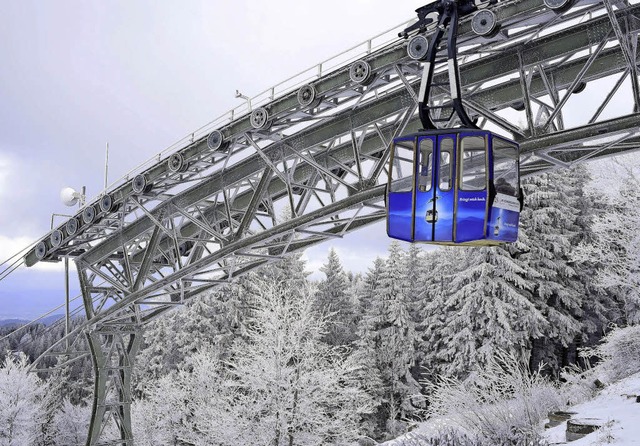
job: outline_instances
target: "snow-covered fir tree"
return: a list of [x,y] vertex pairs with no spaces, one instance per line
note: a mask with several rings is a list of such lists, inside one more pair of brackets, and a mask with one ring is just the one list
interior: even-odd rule
[[327,278],[318,284],[318,291],[315,296],[315,306],[320,314],[328,315],[328,331],[324,337],[325,342],[331,345],[350,345],[355,339],[355,322],[354,299],[349,295],[350,287],[350,282],[346,273],[335,250],[331,249],[326,263],[320,268]]
[[389,248],[389,255],[386,261],[370,274],[367,280],[375,281],[375,287],[368,288],[371,294],[366,299],[368,303],[367,313],[361,324],[361,329],[371,330],[372,334],[368,336],[372,357],[376,358],[377,367],[382,383],[380,390],[384,402],[379,408],[380,422],[384,424],[386,431],[394,435],[402,431],[406,426],[398,421],[412,419],[420,410],[420,387],[411,374],[416,358],[415,348],[417,344],[415,322],[412,318],[412,302],[409,293],[406,259],[406,255],[398,242],[392,242]]
[[53,442],[44,444],[63,445],[80,445],[85,444],[89,428],[89,424],[91,413],[91,406],[79,404],[77,405],[73,404],[67,397],[62,402],[52,421]]
[[446,296],[443,302],[444,316],[433,314],[430,334],[437,330],[440,348],[437,353],[440,373],[446,376],[465,378],[475,370],[484,368],[499,349],[525,357],[530,348],[530,339],[540,337],[547,322],[530,300],[533,283],[525,279],[525,266],[511,255],[507,248],[499,246],[495,247],[466,248],[462,259],[455,271],[451,271],[443,278],[448,283]]
[[445,306],[445,302],[450,291],[450,277],[457,268],[458,263],[461,259],[460,252],[454,248],[443,248],[426,253],[424,260],[425,272],[421,283],[424,293],[419,312],[416,328],[419,334],[418,358],[422,378],[431,381],[441,374],[441,370],[447,365],[446,361],[440,358],[439,352],[445,349],[447,339],[443,335],[443,329],[453,310]]
[[[615,208],[601,190],[595,190],[590,186],[592,179],[590,170],[584,164],[573,168],[568,180],[576,185],[576,195],[572,199],[579,212],[577,222],[578,230],[577,236],[573,238],[570,259],[579,281],[584,288],[584,294],[583,313],[580,319],[583,333],[577,340],[578,350],[585,345],[594,345],[601,340],[603,336],[608,330],[611,323],[618,324],[623,323],[622,293],[620,288],[608,288],[598,279],[608,267],[607,253],[599,252],[603,248],[597,245],[602,240],[596,233],[595,225],[601,220],[603,215],[609,215],[616,212]],[[579,253],[588,247],[589,255],[585,257]]]
[[622,317],[615,322],[622,325],[640,323],[640,231],[640,181],[632,168],[626,168],[621,178],[619,194],[614,197],[607,197],[610,203],[602,203],[597,212],[593,214],[592,238],[582,241],[574,256],[577,261],[587,265],[597,263],[598,267],[595,276],[595,285],[605,290],[606,295],[617,296],[621,303]]
[[365,276],[358,295],[358,312],[360,316],[357,327],[357,338],[352,356],[354,361],[361,365],[360,369],[356,371],[355,378],[358,386],[372,398],[372,403],[375,409],[372,413],[363,415],[363,429],[370,438],[383,438],[386,431],[386,422],[388,418],[386,407],[386,398],[380,368],[384,366],[380,361],[379,351],[381,346],[376,332],[376,328],[382,319],[383,309],[381,300],[377,298],[377,292],[380,282],[382,271],[384,267],[384,260],[377,257]]
[[60,418],[60,414],[65,410],[65,400],[71,405],[70,399],[75,395],[71,388],[73,381],[71,377],[71,369],[68,363],[69,357],[65,355],[58,357],[58,365],[49,376],[46,382],[41,402],[43,411],[43,418],[40,426],[41,430],[37,444],[39,446],[47,446],[53,444],[58,444],[58,430],[56,420]]
[[[216,353],[209,352],[207,346],[185,360],[188,364],[182,362],[180,372],[175,371],[167,375],[160,377],[148,384],[144,397],[134,401],[131,408],[133,433],[136,445],[147,446],[179,444],[179,439],[183,437],[190,427],[188,421],[188,417],[186,404],[189,397],[193,396],[197,398],[211,386],[216,386],[217,370],[221,365]],[[191,373],[195,373],[194,369],[198,371],[213,372],[212,379],[205,382],[195,380]],[[206,357],[209,364],[213,367],[200,367],[199,358]]]
[[525,278],[535,281],[532,297],[533,302],[548,322],[541,335],[532,338],[531,368],[536,369],[541,362],[548,364],[551,370],[556,371],[561,367],[571,364],[576,358],[576,341],[582,339],[583,300],[585,292],[571,260],[571,254],[580,229],[579,224],[580,210],[573,199],[581,193],[582,183],[567,180],[567,172],[553,172],[531,178],[524,182],[525,206],[521,216],[520,232],[526,237],[526,245],[517,256],[526,266]]
[[245,284],[254,276],[250,275],[230,285],[223,287],[192,300],[184,307],[152,322],[145,330],[144,337],[145,341],[136,361],[136,386],[139,391],[143,390],[147,383],[179,368],[191,355],[204,348],[215,351],[220,360],[226,360],[233,340],[244,332],[244,325],[249,309],[249,304],[245,299]]
[[425,287],[426,280],[425,275],[429,273],[429,269],[425,266],[426,255],[422,248],[417,244],[410,244],[405,257],[405,262],[407,286],[407,300],[409,307],[410,318],[414,325],[415,334],[414,357],[411,373],[416,381],[423,379],[421,362],[423,358],[419,348],[421,341],[421,334],[424,328],[422,322],[423,322],[422,313],[427,297],[427,291]]

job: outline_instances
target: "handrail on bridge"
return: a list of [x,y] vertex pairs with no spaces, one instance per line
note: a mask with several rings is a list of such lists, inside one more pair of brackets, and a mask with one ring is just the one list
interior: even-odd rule
[[[406,24],[416,20],[411,18],[358,44],[307,69],[302,71],[250,98],[251,103],[253,107],[263,105],[287,94],[300,87],[368,54],[380,49],[399,39],[398,31],[404,29]],[[91,199],[86,201],[87,205],[92,204],[98,198],[105,194],[110,190],[124,183],[148,168],[159,162],[165,157],[179,149],[207,135],[213,130],[223,125],[231,122],[250,113],[248,103],[242,103],[172,144],[168,147],[132,169],[121,177],[110,184]]]

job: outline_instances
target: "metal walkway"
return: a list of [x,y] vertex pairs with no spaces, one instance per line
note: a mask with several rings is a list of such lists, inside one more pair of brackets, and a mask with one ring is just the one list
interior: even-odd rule
[[[390,141],[396,136],[419,129],[416,107],[422,64],[408,57],[406,40],[395,38],[388,42],[356,48],[357,60],[350,53],[332,62],[339,66],[328,70],[325,63],[313,68],[314,78],[299,86],[300,77],[269,91],[243,114],[234,111],[139,168],[84,207],[74,218],[52,231],[25,258],[27,265],[71,257],[77,265],[88,323],[71,333],[74,340],[83,332],[89,341],[96,373],[96,390],[89,444],[133,444],[130,421],[130,374],[144,324],[194,296],[295,251],[356,230],[384,218],[384,197]],[[496,35],[487,38],[473,32],[470,18],[460,23],[459,63],[467,110],[482,125],[505,132],[521,143],[523,176],[640,149],[640,127],[638,73],[638,39],[640,7],[636,2],[605,0],[576,0],[568,10],[551,9],[559,0],[506,0],[489,7],[500,27]],[[595,111],[588,115],[566,114],[573,100],[592,85],[598,85],[601,98],[591,100]],[[615,110],[611,119],[601,119],[621,90],[633,92],[627,96],[628,110]],[[433,85],[447,82],[446,64],[437,65]],[[102,438],[107,425],[115,424],[119,438]],[[431,96],[434,102],[446,105],[446,95]]]

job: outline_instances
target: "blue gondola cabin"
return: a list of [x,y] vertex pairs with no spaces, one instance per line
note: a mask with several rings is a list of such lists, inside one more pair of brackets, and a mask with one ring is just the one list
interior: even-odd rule
[[519,147],[516,143],[485,130],[467,129],[462,128],[421,132],[396,138],[393,142],[390,158],[389,181],[387,191],[387,232],[390,237],[407,241],[449,245],[494,245],[517,241],[519,216],[522,201],[519,173]]

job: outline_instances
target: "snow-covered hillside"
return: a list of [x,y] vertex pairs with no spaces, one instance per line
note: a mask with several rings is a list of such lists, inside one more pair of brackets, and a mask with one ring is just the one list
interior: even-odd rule
[[[568,369],[563,372],[564,382],[560,384],[554,383],[537,371],[531,373],[512,356],[501,354],[484,369],[478,370],[472,380],[443,379],[430,386],[430,404],[427,420],[408,433],[384,444],[388,446],[437,446],[448,445],[465,446],[524,445],[546,446],[568,444],[575,446],[640,445],[640,326],[612,329],[596,348],[582,350],[583,359],[598,358],[598,364],[581,371]],[[546,418],[550,413],[571,415],[572,425],[583,419],[588,426],[601,426],[585,436],[575,436],[576,429],[572,426],[570,437],[566,436],[569,420],[545,429],[550,420]]]
[[[640,394],[640,372],[605,388],[594,399],[572,407],[568,411],[577,413],[571,417],[577,419],[595,419],[604,423],[602,428],[578,440],[567,443],[576,446],[600,446],[604,444],[623,445],[640,445],[640,402],[636,401]],[[566,421],[563,423],[546,431],[545,436],[551,444],[565,444]]]
[[[617,445],[624,446],[640,445],[640,402],[636,402],[640,394],[640,372],[605,388],[594,398],[590,400],[566,409],[567,412],[574,412],[572,419],[590,420],[590,423],[603,425],[600,429],[579,439],[572,441],[566,441],[567,421],[545,431],[542,438],[551,446],[556,445],[589,446]],[[387,446],[425,446],[433,444],[432,438],[433,428],[432,423],[426,423],[413,432],[402,436],[395,440],[383,444]]]

